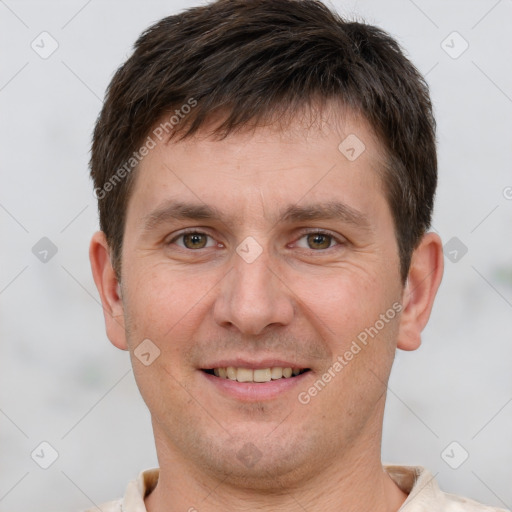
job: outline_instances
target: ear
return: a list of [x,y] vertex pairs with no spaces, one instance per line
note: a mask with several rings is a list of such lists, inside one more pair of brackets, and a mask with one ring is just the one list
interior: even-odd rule
[[442,279],[444,265],[442,241],[438,235],[430,232],[424,235],[419,245],[413,253],[407,281],[403,291],[402,303],[403,307],[399,328],[397,348],[404,350],[416,350],[421,344],[421,333],[428,321],[436,294]]
[[104,232],[99,231],[94,234],[90,243],[89,256],[94,280],[100,296],[103,308],[107,335],[113,345],[122,350],[128,350],[125,330],[124,317],[124,310],[121,297],[120,284],[117,279],[114,269],[111,263],[110,252],[108,244]]

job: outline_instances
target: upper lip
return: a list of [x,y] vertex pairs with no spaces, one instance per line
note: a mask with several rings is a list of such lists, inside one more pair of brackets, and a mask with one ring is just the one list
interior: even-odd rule
[[253,360],[240,357],[236,358],[219,360],[201,367],[203,369],[210,369],[232,367],[238,368],[261,369],[276,367],[288,368],[297,368],[304,369],[309,367],[307,365],[283,359],[271,358],[257,360]]

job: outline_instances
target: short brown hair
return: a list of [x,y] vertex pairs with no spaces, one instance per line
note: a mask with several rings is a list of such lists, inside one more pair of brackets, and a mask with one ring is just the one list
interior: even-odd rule
[[164,18],[145,31],[135,43],[133,55],[117,70],[108,88],[105,101],[94,130],[90,167],[99,207],[100,227],[105,233],[112,252],[112,262],[119,278],[122,245],[127,205],[137,164],[147,151],[156,123],[166,116],[168,128],[183,138],[194,134],[219,112],[226,114],[212,134],[228,135],[235,130],[275,118],[276,112],[285,113],[290,117],[314,99],[337,100],[362,116],[374,131],[387,153],[384,186],[395,224],[402,281],[406,280],[413,251],[430,225],[437,179],[437,162],[435,140],[435,122],[427,84],[414,66],[404,55],[396,41],[381,29],[364,23],[345,21],[317,0],[218,0],[208,5],[191,8],[179,14]]

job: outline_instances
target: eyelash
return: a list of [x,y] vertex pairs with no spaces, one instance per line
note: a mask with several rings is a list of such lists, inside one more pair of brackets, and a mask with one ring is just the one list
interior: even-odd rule
[[[309,235],[320,235],[328,237],[338,245],[342,246],[348,242],[344,239],[341,239],[337,236],[327,231],[320,230],[316,229],[311,229],[302,231],[294,243]],[[175,243],[178,240],[187,235],[192,234],[196,234],[205,235],[213,240],[215,239],[212,236],[205,232],[201,231],[197,229],[188,229],[181,232],[165,244],[170,245]],[[317,250],[313,249],[299,248],[313,252],[324,252],[335,247],[336,246],[332,246],[325,249],[321,249]],[[208,247],[197,249],[187,249],[189,248],[178,246],[183,250],[191,252],[198,252],[202,249],[207,249],[212,247]]]

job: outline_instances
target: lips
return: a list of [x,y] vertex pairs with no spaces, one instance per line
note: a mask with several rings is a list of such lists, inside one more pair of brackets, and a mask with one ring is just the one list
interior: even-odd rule
[[270,359],[258,362],[241,359],[229,359],[215,362],[204,366],[199,372],[204,378],[206,383],[222,396],[240,403],[250,403],[262,401],[281,400],[293,400],[293,390],[297,390],[298,386],[304,386],[304,382],[309,379],[313,372],[308,368],[297,362],[292,363],[285,360]]

